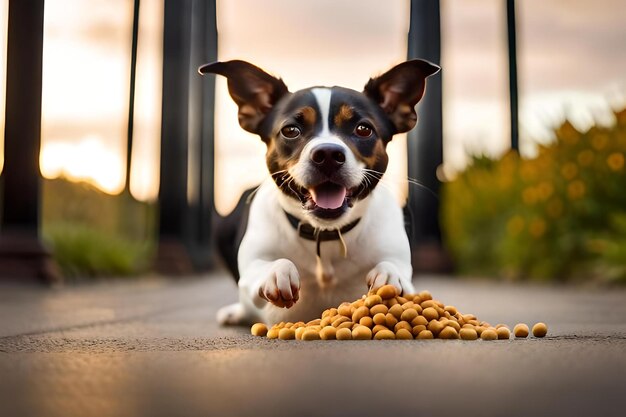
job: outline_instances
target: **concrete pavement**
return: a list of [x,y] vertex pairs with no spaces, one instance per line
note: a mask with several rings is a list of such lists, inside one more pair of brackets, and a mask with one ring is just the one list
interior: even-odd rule
[[236,299],[235,284],[222,273],[217,274],[180,281],[151,279],[131,282],[118,281],[53,290],[31,287],[0,286],[0,416],[403,416],[559,416],[590,415],[623,416],[622,403],[626,385],[626,291],[622,289],[597,289],[455,280],[435,277],[417,277],[416,289],[429,289],[437,299],[494,324],[545,321],[550,327],[548,338],[489,342],[439,341],[303,342],[269,340],[250,336],[246,328],[220,328],[213,319],[217,308]]

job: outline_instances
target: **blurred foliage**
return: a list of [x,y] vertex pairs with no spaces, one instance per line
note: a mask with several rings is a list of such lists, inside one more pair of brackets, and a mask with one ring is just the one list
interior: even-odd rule
[[497,161],[486,157],[475,157],[469,167],[455,179],[443,186],[442,217],[444,235],[460,273],[490,275],[515,279],[529,278],[539,280],[594,280],[626,283],[626,109],[615,113],[616,123],[611,127],[593,127],[587,132],[577,131],[571,123],[565,122],[555,132],[556,140],[551,144],[539,147],[538,154],[534,159],[525,159],[510,151]]
[[140,202],[127,193],[116,195],[109,195],[86,183],[77,183],[60,179],[43,181],[42,227],[44,239],[51,249],[54,257],[66,277],[70,278],[100,276],[123,276],[137,274],[144,271],[148,268],[155,244],[154,228],[156,211],[154,205]]

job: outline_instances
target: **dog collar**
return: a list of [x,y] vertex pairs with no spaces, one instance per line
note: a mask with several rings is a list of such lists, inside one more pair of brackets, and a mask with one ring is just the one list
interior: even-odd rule
[[318,229],[294,216],[285,211],[285,213],[289,222],[294,229],[298,231],[299,236],[307,240],[316,241],[324,241],[341,240],[341,235],[346,233],[353,229],[359,222],[360,218],[357,219],[339,229],[323,230]]
[[342,235],[350,231],[360,222],[360,217],[339,229],[323,230],[318,229],[285,211],[288,220],[291,225],[298,233],[298,235],[304,239],[314,241],[316,242],[316,255],[319,260],[321,257],[321,242],[326,241],[339,240],[343,246],[344,257],[347,257],[347,248]]

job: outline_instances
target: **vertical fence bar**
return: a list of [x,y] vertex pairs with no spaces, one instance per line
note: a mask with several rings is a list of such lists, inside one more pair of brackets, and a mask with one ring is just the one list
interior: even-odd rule
[[515,4],[515,0],[507,0],[506,6],[507,20],[508,48],[509,78],[510,106],[511,140],[511,149],[519,152],[518,96],[517,63],[516,21]]
[[[437,169],[443,163],[442,132],[442,74],[438,73],[428,79],[425,96],[418,106],[418,123],[416,128],[408,134],[408,169],[409,177],[416,179],[423,187],[411,185],[409,189],[409,198],[406,209],[410,214],[410,223],[409,234],[412,250],[414,270],[419,271],[438,271],[448,269],[448,264],[442,250],[439,220],[439,196],[440,182],[437,178]],[[440,26],[440,2],[436,0],[411,0],[410,25],[408,44],[408,58],[421,58],[439,64],[441,47]]]
[[156,265],[156,269],[164,273],[175,274],[183,274],[193,272],[193,267],[189,253],[188,239],[189,238],[187,192],[188,136],[190,57],[192,0],[164,0],[163,71],[161,143],[159,203],[159,238]]
[[0,278],[27,280],[58,281],[60,277],[50,255],[39,240],[41,193],[41,177],[39,167],[41,136],[42,62],[43,42],[44,0],[10,0],[9,5],[6,89],[5,162],[2,176],[0,254]]

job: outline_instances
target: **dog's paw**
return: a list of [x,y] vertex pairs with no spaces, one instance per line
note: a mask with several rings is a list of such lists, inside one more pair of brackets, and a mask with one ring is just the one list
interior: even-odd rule
[[221,308],[217,312],[216,318],[219,325],[242,325],[247,324],[248,320],[247,315],[246,317],[244,306],[240,303],[234,303]]
[[290,308],[299,300],[300,283],[299,274],[295,265],[290,261],[286,259],[280,259],[275,261],[269,271],[269,275],[264,282],[262,282],[258,290],[258,295],[269,302],[278,307],[285,308]]
[[375,290],[387,284],[392,285],[397,289],[399,294],[408,293],[412,293],[415,291],[411,281],[403,278],[402,277],[399,270],[392,262],[384,261],[376,265],[366,276],[366,283],[371,290]]

